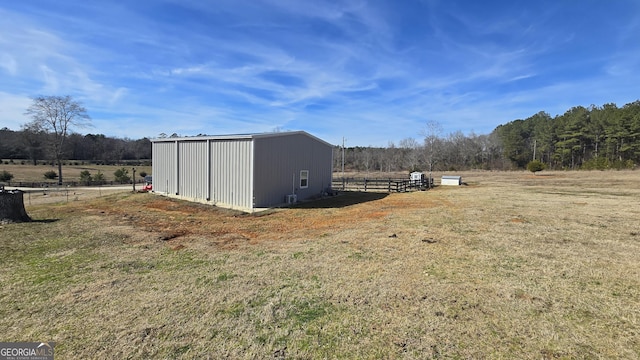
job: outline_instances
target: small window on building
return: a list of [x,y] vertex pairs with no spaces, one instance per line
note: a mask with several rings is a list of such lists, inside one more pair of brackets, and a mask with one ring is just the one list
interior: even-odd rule
[[309,171],[307,170],[301,170],[300,173],[300,188],[308,188],[308,183]]

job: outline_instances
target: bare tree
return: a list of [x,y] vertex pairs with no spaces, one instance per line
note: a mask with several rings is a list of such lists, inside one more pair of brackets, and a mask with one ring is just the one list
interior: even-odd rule
[[25,126],[35,130],[38,129],[47,132],[51,134],[50,146],[58,166],[58,182],[62,185],[62,169],[63,147],[72,126],[83,126],[88,125],[90,118],[86,110],[81,103],[75,100],[70,95],[64,96],[40,96],[33,98],[33,102],[27,110],[25,114],[30,116],[33,120]]
[[33,164],[33,165],[37,165],[37,161],[42,157],[43,153],[43,144],[46,139],[46,135],[39,126],[34,126],[30,123],[22,126],[22,130],[21,137],[23,145],[26,149]]
[[427,121],[426,127],[421,133],[424,137],[424,142],[426,154],[426,162],[428,166],[429,170],[429,185],[432,180],[432,174],[435,157],[434,158],[436,144],[439,139],[439,135],[442,131],[442,127],[440,123],[433,120]]
[[361,152],[361,162],[363,166],[367,173],[368,174],[373,164],[373,148],[371,147],[366,147],[368,148],[363,148]]
[[414,171],[418,169],[420,144],[413,138],[406,138],[401,140],[399,144],[402,154],[403,166],[410,171]]

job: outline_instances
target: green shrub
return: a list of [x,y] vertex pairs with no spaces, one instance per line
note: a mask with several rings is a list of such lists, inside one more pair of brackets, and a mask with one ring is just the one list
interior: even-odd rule
[[546,169],[546,165],[540,161],[538,160],[533,160],[527,164],[527,170],[534,173],[535,175],[535,173],[543,170]]
[[114,172],[115,181],[118,182],[123,183],[127,183],[131,180],[128,174],[128,170],[126,168],[122,167]]
[[51,180],[55,179],[59,176],[58,175],[55,171],[51,170],[46,172],[45,171],[44,176],[45,178]]
[[93,176],[93,182],[96,184],[101,185],[107,182],[106,181],[104,174],[102,174],[99,170],[96,175]]
[[87,170],[83,170],[80,174],[80,181],[85,184],[88,185],[90,185],[92,181],[92,177],[91,173]]
[[586,170],[604,170],[608,169],[612,166],[611,165],[608,159],[604,157],[597,157],[584,162],[581,166],[581,169]]
[[8,182],[12,180],[14,176],[14,175],[5,170],[4,169],[1,173],[0,171],[0,181],[4,182]]

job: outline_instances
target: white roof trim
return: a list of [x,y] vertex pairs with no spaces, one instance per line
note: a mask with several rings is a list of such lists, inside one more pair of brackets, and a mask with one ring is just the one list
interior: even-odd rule
[[271,132],[265,133],[243,134],[215,135],[183,137],[176,137],[156,138],[149,140],[152,142],[173,142],[211,140],[237,140],[261,138],[276,137],[293,135],[298,134],[304,135],[323,143],[329,146],[333,147],[333,145],[304,131],[288,131],[286,132]]

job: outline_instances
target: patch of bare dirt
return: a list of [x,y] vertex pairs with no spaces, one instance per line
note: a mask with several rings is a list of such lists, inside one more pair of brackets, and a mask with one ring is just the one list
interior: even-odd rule
[[[135,194],[113,200],[96,202],[86,211],[108,217],[113,221],[148,233],[158,240],[165,241],[173,248],[188,246],[191,242],[203,241],[224,249],[232,249],[236,247],[267,240],[285,240],[306,237],[314,237],[358,226],[365,226],[370,222],[380,222],[392,214],[399,214],[427,207],[444,206],[453,206],[445,201],[435,201],[424,193],[417,193],[388,194],[369,201],[358,202],[357,196],[362,196],[366,200],[366,194],[348,194],[335,197],[336,208],[324,203],[322,207],[316,207],[311,203],[299,208],[274,209],[262,214],[247,214],[206,205],[198,204],[146,194]],[[346,206],[339,205],[349,199],[353,204]],[[340,198],[344,196],[355,197],[351,199]]]

